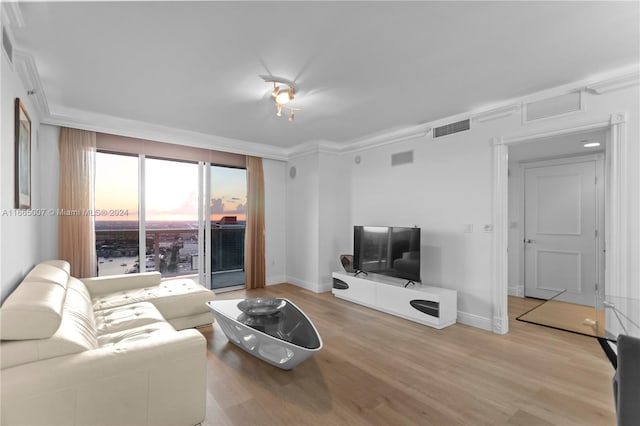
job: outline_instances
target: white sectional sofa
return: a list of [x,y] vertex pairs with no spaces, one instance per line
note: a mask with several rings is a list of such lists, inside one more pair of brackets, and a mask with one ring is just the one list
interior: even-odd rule
[[0,360],[2,369],[0,379],[0,424],[5,425],[19,424],[38,425],[194,425],[204,420],[206,401],[206,340],[198,331],[186,328],[212,323],[213,317],[205,303],[215,298],[212,292],[189,280],[160,281],[160,273],[145,273],[79,280],[69,275],[69,263],[53,260],[36,265],[0,307]]

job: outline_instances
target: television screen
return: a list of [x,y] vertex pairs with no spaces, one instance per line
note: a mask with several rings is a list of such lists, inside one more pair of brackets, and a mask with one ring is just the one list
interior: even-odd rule
[[354,270],[397,277],[416,282],[420,282],[420,228],[397,227],[359,226],[354,226]]

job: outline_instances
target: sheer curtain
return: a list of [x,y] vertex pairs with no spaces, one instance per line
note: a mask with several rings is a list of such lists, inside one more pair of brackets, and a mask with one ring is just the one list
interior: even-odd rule
[[265,259],[265,240],[264,236],[265,220],[265,212],[264,179],[262,160],[261,158],[247,156],[246,166],[247,170],[247,214],[245,236],[245,258],[246,288],[251,289],[265,287],[266,282]]
[[91,277],[96,275],[95,229],[93,211],[95,207],[94,200],[95,167],[96,147],[96,132],[65,128],[61,128],[59,142],[60,167],[59,184],[58,257],[69,262],[71,266],[71,274],[76,277]]

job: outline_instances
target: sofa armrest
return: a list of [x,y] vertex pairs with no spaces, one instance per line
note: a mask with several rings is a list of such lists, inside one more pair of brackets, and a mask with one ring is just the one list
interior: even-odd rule
[[90,293],[92,297],[113,292],[127,290],[156,286],[160,284],[161,280],[161,273],[156,271],[154,272],[148,272],[132,274],[124,274],[101,277],[85,278],[81,279]]
[[206,340],[197,330],[184,330],[154,336],[149,338],[124,342],[111,346],[8,368],[2,370],[2,416],[0,424],[125,424],[148,425],[155,424],[192,425],[200,423],[205,418],[206,400]]

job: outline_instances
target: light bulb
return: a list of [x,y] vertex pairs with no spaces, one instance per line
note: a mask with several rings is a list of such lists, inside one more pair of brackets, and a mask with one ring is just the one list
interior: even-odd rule
[[279,104],[285,104],[289,102],[292,98],[290,96],[289,91],[284,91],[286,92],[279,92],[279,93],[275,98],[275,102],[277,102]]
[[290,122],[294,121],[294,115],[293,111],[291,111],[289,116],[288,121],[290,121]]
[[275,85],[275,82],[274,84],[274,88],[271,93],[274,98],[276,98],[280,92],[280,87]]
[[277,106],[277,111],[276,115],[279,117],[283,116],[282,115],[282,107],[279,103]]

